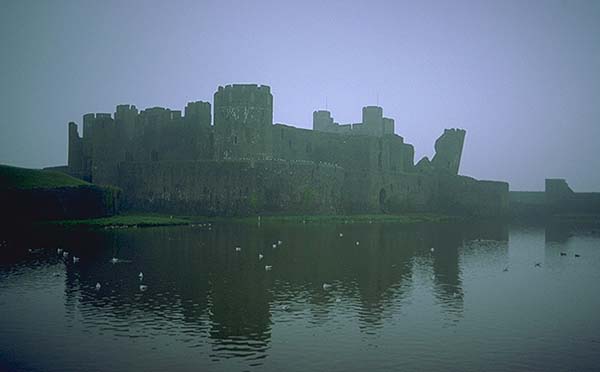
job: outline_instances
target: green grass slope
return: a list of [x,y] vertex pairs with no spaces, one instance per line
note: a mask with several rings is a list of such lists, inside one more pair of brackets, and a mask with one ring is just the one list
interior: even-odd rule
[[0,189],[27,189],[46,188],[73,187],[85,185],[89,185],[89,183],[60,172],[23,168],[4,165],[0,165]]

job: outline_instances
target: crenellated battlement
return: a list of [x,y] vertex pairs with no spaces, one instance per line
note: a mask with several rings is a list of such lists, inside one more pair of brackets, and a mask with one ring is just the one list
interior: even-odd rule
[[313,130],[323,132],[357,135],[366,135],[380,137],[387,135],[393,135],[395,131],[394,127],[395,125],[394,120],[383,116],[383,108],[379,106],[366,106],[362,108],[362,120],[360,123],[348,124],[340,124],[334,121],[330,111],[324,110],[318,110],[313,112]]

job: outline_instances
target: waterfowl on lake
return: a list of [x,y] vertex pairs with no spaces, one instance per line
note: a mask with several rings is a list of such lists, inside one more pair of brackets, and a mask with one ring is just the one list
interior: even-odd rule
[[430,252],[434,252],[435,250],[435,248],[431,247],[430,250]]
[[241,247],[236,247],[235,250],[237,252],[241,252]]
[[143,272],[140,272],[138,275],[139,280],[142,281],[144,277],[144,276]]
[[73,256],[72,259],[73,263],[77,263],[81,260],[80,259],[79,257]]
[[147,290],[148,288],[148,286],[147,285],[143,285],[143,284],[139,286],[139,290],[143,292]]
[[57,250],[57,254],[60,255],[63,253],[63,249],[62,248],[58,248]]
[[69,253],[70,252],[64,251],[63,253],[63,257],[66,258],[68,257]]
[[355,244],[358,246],[360,244],[359,240],[358,242],[357,240]]
[[271,271],[272,269],[272,265],[265,265],[265,271]]
[[98,281],[95,286],[95,290],[97,291],[101,289],[101,285]]
[[262,254],[258,254],[258,259],[261,260],[262,260],[264,256]]
[[541,267],[541,263],[540,262],[536,262],[534,266],[537,267]]
[[343,233],[339,233],[339,237],[343,237]]
[[332,285],[327,283],[324,283],[322,286],[323,290],[327,290],[332,288]]
[[580,257],[580,255],[578,254],[574,254],[574,257]]
[[508,267],[505,267],[503,270],[503,272],[508,272],[509,271]]
[[568,255],[564,252],[562,252],[561,251],[560,256],[566,256]]
[[272,248],[276,248],[278,246],[276,244],[272,244]]

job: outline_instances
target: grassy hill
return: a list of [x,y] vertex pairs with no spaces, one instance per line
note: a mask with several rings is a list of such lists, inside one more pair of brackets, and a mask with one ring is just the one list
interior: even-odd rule
[[0,165],[0,189],[31,189],[69,187],[73,187],[85,185],[91,185],[82,180],[70,176],[66,174],[54,171],[22,168],[4,165]]

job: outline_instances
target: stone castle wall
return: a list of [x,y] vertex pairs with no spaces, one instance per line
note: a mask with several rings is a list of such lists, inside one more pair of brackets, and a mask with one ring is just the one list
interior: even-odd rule
[[129,209],[197,215],[246,215],[260,213],[281,213],[286,212],[335,214],[340,212],[344,175],[344,170],[337,166],[300,161],[246,160],[221,160],[215,161],[157,162],[122,162],[119,167],[119,177],[124,196],[123,207]]
[[114,185],[123,189],[123,208],[176,213],[230,215],[261,213],[365,213],[419,211],[454,211],[473,214],[504,213],[507,201],[505,184],[481,182],[457,175],[465,134],[464,130],[446,130],[436,143],[436,154],[430,162],[426,157],[415,167],[413,146],[394,133],[394,120],[384,117],[381,107],[372,106],[364,107],[362,122],[351,126],[349,132],[340,131],[327,111],[318,111],[314,113],[313,131],[280,124],[273,124],[273,99],[269,87],[251,84],[220,86],[214,97],[214,124],[211,124],[211,105],[207,102],[191,102],[186,106],[184,117],[180,111],[157,107],[139,111],[132,105],[118,105],[115,114],[84,114],[83,137],[79,136],[76,123],[69,123],[69,173],[97,184]]

